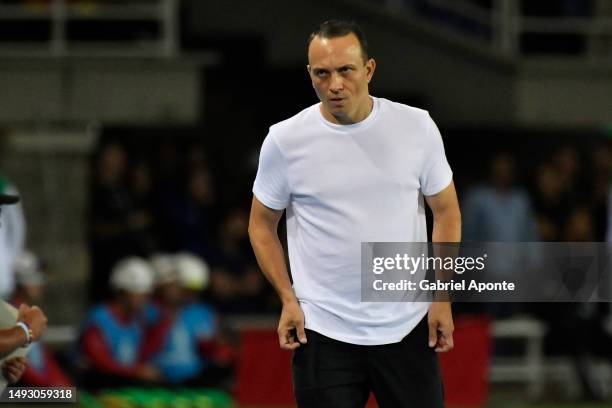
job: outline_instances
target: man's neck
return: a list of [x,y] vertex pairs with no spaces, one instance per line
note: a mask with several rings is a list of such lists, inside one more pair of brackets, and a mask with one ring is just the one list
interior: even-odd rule
[[344,115],[336,116],[331,113],[324,108],[322,103],[320,106],[320,109],[325,119],[333,123],[343,125],[349,125],[353,124],[358,123],[366,119],[373,110],[373,99],[368,95],[366,102],[367,103],[363,103],[355,113],[351,115]]

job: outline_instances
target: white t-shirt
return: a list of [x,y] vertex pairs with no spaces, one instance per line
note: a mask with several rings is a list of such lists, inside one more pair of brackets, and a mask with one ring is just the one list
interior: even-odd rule
[[[0,213],[0,298],[4,299],[8,299],[12,293],[15,285],[14,276],[14,261],[24,250],[26,227],[23,213],[22,204],[18,204],[2,206]],[[18,194],[17,190],[10,184],[4,193],[9,194]]]
[[364,121],[349,125],[332,124],[323,117],[317,103],[289,119],[272,126],[262,146],[253,192],[260,202],[272,209],[286,209],[288,248],[294,290],[304,312],[306,327],[330,338],[353,344],[374,345],[400,342],[428,312],[429,302],[361,302],[361,242],[427,242],[424,195],[433,195],[447,187],[452,179],[452,173],[445,156],[441,135],[427,112],[422,110],[373,96],[373,110]]

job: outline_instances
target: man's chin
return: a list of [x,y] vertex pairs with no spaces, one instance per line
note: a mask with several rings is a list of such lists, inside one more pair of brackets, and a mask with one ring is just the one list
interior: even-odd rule
[[343,105],[344,106],[339,106],[332,104],[328,106],[328,112],[335,116],[346,116],[348,109]]

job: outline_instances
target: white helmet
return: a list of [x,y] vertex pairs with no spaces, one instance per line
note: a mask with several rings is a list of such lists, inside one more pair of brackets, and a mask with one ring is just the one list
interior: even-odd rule
[[137,257],[128,257],[118,262],[113,269],[110,280],[111,287],[116,290],[124,290],[132,293],[143,294],[151,292],[153,285],[153,273],[149,264],[144,259]]
[[178,274],[178,281],[181,287],[192,290],[201,290],[205,289],[209,281],[209,267],[202,259],[194,255],[187,253],[180,253],[175,256],[175,263]]
[[154,273],[155,284],[158,285],[177,281],[177,275],[175,261],[174,256],[169,254],[162,253],[158,253],[151,256],[150,261],[151,266]]
[[42,271],[42,266],[40,261],[36,255],[29,251],[25,250],[15,259],[13,264],[16,282],[19,284],[28,285],[42,285],[45,281],[45,277]]

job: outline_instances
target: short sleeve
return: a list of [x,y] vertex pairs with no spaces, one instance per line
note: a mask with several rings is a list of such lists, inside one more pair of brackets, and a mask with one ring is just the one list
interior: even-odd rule
[[287,173],[287,163],[282,153],[272,135],[268,134],[264,141],[260,152],[258,169],[253,188],[253,192],[256,198],[267,207],[278,210],[284,209],[288,206],[290,198],[290,191]]
[[426,137],[426,143],[424,163],[419,179],[420,179],[421,191],[425,196],[429,196],[437,194],[445,188],[451,183],[453,174],[446,158],[442,138],[440,133],[434,121],[428,115],[427,119],[429,123]]

